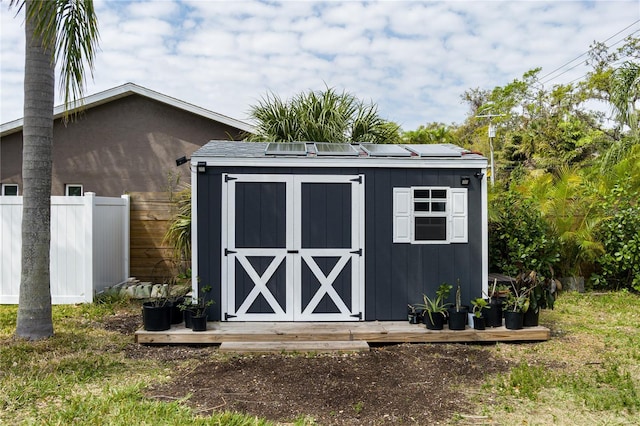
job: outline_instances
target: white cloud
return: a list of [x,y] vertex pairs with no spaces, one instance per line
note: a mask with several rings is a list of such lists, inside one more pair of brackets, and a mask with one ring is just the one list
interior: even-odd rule
[[[459,99],[464,91],[476,87],[487,89],[506,84],[534,67],[543,67],[543,75],[586,51],[594,40],[603,41],[640,18],[640,4],[636,1],[366,1],[291,1],[275,2],[253,1],[150,0],[141,2],[96,0],[101,36],[94,81],[87,86],[88,95],[129,81],[232,117],[245,120],[250,107],[270,91],[285,99],[303,91],[324,89],[325,85],[350,92],[366,101],[371,100],[379,105],[381,115],[402,124],[407,130],[432,121],[462,122],[468,110]],[[22,20],[3,3],[0,7],[1,40],[0,55],[1,123],[22,116],[22,90],[24,53]],[[581,66],[553,80],[548,84],[567,82],[584,75],[586,68]],[[637,23],[624,34],[640,29]]]

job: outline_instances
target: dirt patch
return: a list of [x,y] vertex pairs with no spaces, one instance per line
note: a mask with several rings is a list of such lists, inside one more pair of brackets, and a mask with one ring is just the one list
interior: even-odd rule
[[96,325],[109,331],[113,331],[128,335],[133,335],[136,331],[142,327],[142,321],[141,314],[128,311],[121,311],[108,316],[96,324]]
[[[146,396],[167,401],[187,397],[186,403],[203,415],[217,411],[232,410],[281,422],[289,422],[308,415],[322,425],[369,424],[393,423],[402,424],[446,424],[456,413],[469,414],[469,387],[477,389],[486,375],[509,370],[509,362],[496,359],[480,346],[456,344],[410,344],[381,346],[364,353],[348,354],[319,354],[228,356],[216,355],[216,346],[146,346],[133,343],[124,349],[126,356],[135,359],[153,359],[163,362],[193,360],[197,362],[181,363],[172,381],[147,389]],[[107,329],[131,335],[140,325],[139,315],[121,315],[107,317],[101,325]]]
[[189,395],[187,403],[204,415],[216,410],[233,410],[281,422],[287,422],[303,416],[310,416],[323,425],[372,424],[391,422],[402,424],[434,424],[447,421],[456,413],[468,413],[468,396],[465,387],[477,385],[486,375],[507,368],[506,364],[489,359],[486,352],[481,349],[463,345],[410,345],[406,344],[375,348],[367,353],[343,355],[276,355],[240,356],[223,361],[204,361],[177,375],[172,382],[148,389],[147,396],[171,400]]

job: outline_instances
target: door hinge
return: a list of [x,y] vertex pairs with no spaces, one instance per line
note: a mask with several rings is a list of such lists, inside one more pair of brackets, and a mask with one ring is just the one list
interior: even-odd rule
[[362,254],[362,248],[360,248],[360,249],[349,252],[352,254],[358,254],[361,258]]
[[224,255],[227,256],[230,254],[234,254],[238,252],[230,250],[226,248],[225,247]]
[[357,178],[351,179],[349,180],[353,182],[359,182],[357,183],[362,184],[362,176],[358,176]]
[[225,175],[225,182],[228,182],[232,180],[237,180],[237,178],[229,176],[230,175]]
[[362,312],[358,312],[360,313],[350,315],[350,317],[358,318],[358,319],[362,320]]
[[225,320],[226,321],[231,318],[235,318],[237,317],[236,315],[232,315],[227,313],[224,314]]
[[297,250],[287,250],[287,253],[290,254],[297,254],[300,252]]

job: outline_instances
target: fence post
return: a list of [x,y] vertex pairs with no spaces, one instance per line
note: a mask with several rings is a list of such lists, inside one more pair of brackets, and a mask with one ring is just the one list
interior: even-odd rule
[[123,223],[123,240],[124,248],[123,246],[124,266],[124,277],[123,281],[127,280],[130,275],[130,197],[127,193],[121,196],[124,202]]
[[85,301],[90,303],[93,302],[94,294],[94,240],[94,223],[95,193],[91,192],[86,192],[84,195],[84,216],[85,230],[84,251],[84,281]]

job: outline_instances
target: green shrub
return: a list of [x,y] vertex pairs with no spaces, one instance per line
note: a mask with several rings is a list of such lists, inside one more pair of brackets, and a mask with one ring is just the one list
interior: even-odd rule
[[640,205],[637,200],[638,195],[621,185],[616,185],[606,199],[604,206],[606,217],[600,222],[597,232],[598,237],[604,246],[605,253],[596,260],[596,273],[591,276],[591,286],[609,289],[620,289],[625,288],[640,291]]
[[508,191],[497,195],[490,204],[491,211],[489,225],[489,252],[490,270],[515,275],[522,270],[546,271],[559,261],[558,241],[554,236],[550,227],[541,216],[538,207],[532,202],[515,191]]

